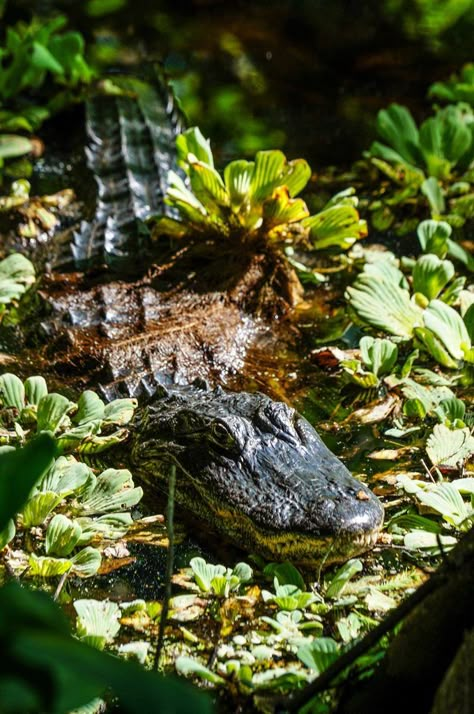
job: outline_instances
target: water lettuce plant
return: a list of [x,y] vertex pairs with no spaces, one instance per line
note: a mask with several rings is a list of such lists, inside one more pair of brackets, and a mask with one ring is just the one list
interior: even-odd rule
[[[401,270],[388,260],[381,260],[375,263],[367,263],[353,285],[346,289],[346,298],[357,319],[379,330],[406,340],[415,339],[415,344],[427,352],[440,364],[449,368],[458,368],[465,362],[474,363],[474,308],[469,301],[462,303],[460,296],[465,282],[465,278],[456,278],[454,267],[450,261],[444,261],[433,254],[424,254],[414,263],[410,283]],[[460,304],[460,312],[451,305]]]
[[13,303],[17,302],[21,297],[35,281],[35,272],[34,267],[30,261],[21,254],[15,253],[0,261],[0,321],[5,314],[9,306]]
[[[8,132],[22,130],[30,132],[38,128],[43,121],[65,104],[77,99],[72,92],[67,92],[91,81],[95,74],[84,58],[84,40],[79,32],[72,31],[62,32],[66,24],[66,17],[59,16],[47,22],[36,18],[29,23],[22,22],[6,28],[4,44],[0,49],[0,129]],[[33,104],[23,96],[25,91],[37,93],[43,88],[48,78],[66,91],[62,92],[47,93],[45,102]]]
[[405,107],[397,104],[393,104],[378,113],[376,125],[378,133],[385,143],[374,142],[368,151],[368,155],[395,165],[408,166],[412,169],[419,169],[422,182],[425,175],[435,177],[441,181],[451,179],[455,173],[460,175],[469,168],[474,159],[474,124],[472,112],[460,106],[452,105],[440,110],[423,122],[418,129],[410,111]]
[[453,74],[449,80],[437,82],[431,85],[429,92],[429,96],[450,102],[465,102],[474,107],[474,63],[467,63],[461,70],[459,75]]
[[15,453],[16,449],[46,433],[55,439],[56,456],[37,483],[31,488],[24,506],[8,524],[0,535],[0,549],[15,539],[18,552],[14,558],[5,556],[13,571],[27,567],[29,576],[50,578],[70,572],[85,577],[95,574],[101,565],[101,552],[96,546],[100,540],[112,540],[123,536],[132,522],[129,511],[141,498],[143,489],[135,487],[129,470],[111,468],[98,472],[68,453],[97,453],[123,440],[127,433],[124,427],[132,417],[135,404],[134,400],[120,399],[105,405],[95,393],[89,390],[83,393],[75,403],[60,394],[48,392],[45,380],[39,376],[29,378],[23,382],[15,375],[7,373],[0,376],[0,408],[2,453]]
[[360,219],[356,208],[357,200],[351,189],[339,194],[329,201],[322,211],[315,215],[311,215],[304,201],[296,197],[306,185],[311,175],[307,162],[301,158],[289,162],[281,151],[259,151],[253,161],[236,160],[228,164],[221,175],[214,167],[214,160],[210,145],[198,128],[193,127],[178,136],[176,143],[179,161],[185,178],[175,172],[170,172],[167,202],[174,210],[176,217],[156,217],[155,235],[215,237],[235,241],[246,242],[296,240],[306,242],[316,249],[335,247],[345,250],[367,234],[366,222]]

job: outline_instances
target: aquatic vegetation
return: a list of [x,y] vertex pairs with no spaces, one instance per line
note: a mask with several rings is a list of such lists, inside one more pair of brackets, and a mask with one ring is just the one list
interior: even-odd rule
[[382,338],[376,338],[366,335],[360,339],[359,345],[361,357],[361,361],[357,359],[346,359],[341,361],[341,366],[350,377],[353,382],[364,388],[371,388],[379,385],[382,377],[390,374],[398,359],[398,348],[396,344],[388,339]]
[[[38,128],[43,121],[66,104],[80,99],[80,92],[68,92],[92,81],[95,74],[84,58],[84,41],[81,34],[75,31],[61,32],[67,21],[63,15],[46,22],[38,19],[33,19],[29,24],[22,22],[13,27],[8,27],[5,37],[5,43],[0,52],[0,129],[8,132],[20,130],[31,132]],[[54,84],[65,89],[61,92],[56,88],[53,95],[46,95],[46,101],[33,105],[22,96],[25,91],[36,92],[43,88],[48,77],[52,79]]]
[[474,106],[474,64],[468,63],[463,67],[459,75],[453,74],[449,80],[436,82],[429,87],[429,96],[444,100],[450,102],[465,102]]
[[2,319],[11,304],[17,302],[26,291],[32,286],[35,281],[35,272],[34,267],[30,261],[21,254],[15,253],[0,261],[0,320]]
[[405,340],[414,339],[415,344],[427,352],[440,364],[449,368],[458,368],[464,362],[474,362],[473,339],[473,324],[474,308],[461,303],[461,313],[450,305],[460,304],[460,296],[466,280],[461,277],[455,278],[454,266],[448,261],[443,261],[433,254],[424,254],[413,265],[410,285],[404,274],[388,260],[366,265],[352,286],[346,289],[346,298],[357,319],[382,331]]
[[452,231],[451,225],[445,221],[437,221],[428,219],[420,223],[417,228],[417,234],[421,248],[424,253],[430,253],[435,255],[440,258],[444,258],[448,255],[464,264],[470,271],[474,270],[474,259],[459,243],[451,239]]
[[70,205],[74,199],[74,192],[70,189],[65,189],[53,194],[41,196],[30,196],[31,184],[25,179],[19,179],[12,182],[8,195],[0,196],[0,213],[7,213],[17,219],[16,229],[19,235],[28,238],[39,238],[43,232],[52,232],[59,225],[62,211]]
[[367,234],[366,224],[356,211],[357,201],[352,188],[332,198],[320,213],[312,216],[303,200],[296,197],[309,181],[311,173],[309,166],[302,158],[288,162],[281,151],[262,151],[257,153],[254,161],[235,160],[226,166],[222,176],[214,167],[214,160],[209,143],[197,128],[191,128],[176,138],[178,156],[186,181],[175,172],[170,172],[167,203],[176,210],[177,218],[157,217],[154,229],[155,235],[217,237],[243,242],[264,240],[281,242],[287,240],[300,242],[315,249],[334,247],[345,250]]
[[[22,509],[0,535],[0,547],[4,547],[15,539],[16,553],[4,556],[13,572],[27,569],[30,577],[50,578],[70,572],[85,578],[96,573],[101,563],[101,552],[95,545],[102,540],[113,540],[123,536],[132,522],[129,511],[141,498],[143,489],[134,487],[130,472],[124,469],[107,469],[98,474],[89,466],[70,455],[61,455],[52,461],[42,476],[31,489]],[[128,433],[124,427],[132,417],[135,403],[132,399],[120,399],[105,405],[93,391],[85,391],[76,404],[62,395],[48,392],[45,380],[39,376],[29,378],[24,382],[14,375],[6,373],[0,377],[0,408],[2,452],[15,454],[15,449],[45,432],[55,437],[56,455],[73,451],[90,454],[98,453],[123,440]]]
[[[442,181],[451,179],[455,173],[460,175],[470,167],[474,158],[474,125],[472,113],[461,106],[449,106],[436,112],[434,116],[427,118],[418,129],[409,109],[393,103],[388,109],[380,111],[377,117],[377,132],[386,143],[373,142],[367,154],[395,166],[408,166],[412,171],[417,169],[424,174],[419,174],[420,186],[425,175],[432,176]],[[382,168],[381,163],[376,164]]]

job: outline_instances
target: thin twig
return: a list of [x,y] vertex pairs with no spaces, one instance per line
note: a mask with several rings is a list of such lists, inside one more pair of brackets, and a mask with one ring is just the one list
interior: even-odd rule
[[172,578],[174,566],[174,508],[176,477],[176,466],[173,462],[170,467],[170,473],[168,483],[168,494],[166,524],[168,539],[168,549],[166,562],[165,583],[165,590],[163,598],[162,605],[156,651],[155,650],[154,669],[158,669],[160,662],[164,641],[165,630],[167,622],[171,595]]
[[69,571],[68,571],[64,573],[63,573],[57,586],[56,590],[54,594],[53,599],[55,601],[57,600],[63,588],[69,573]]

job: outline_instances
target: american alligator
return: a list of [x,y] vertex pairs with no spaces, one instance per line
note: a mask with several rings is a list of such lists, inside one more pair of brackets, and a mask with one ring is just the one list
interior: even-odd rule
[[[113,269],[132,268],[152,250],[142,223],[152,212],[168,210],[163,202],[168,168],[176,164],[173,147],[180,124],[167,95],[132,79],[121,79],[125,95],[93,99],[88,109],[88,161],[99,185],[96,215],[76,232],[73,244],[74,259],[83,267],[101,261],[109,266],[108,272],[63,273],[45,277],[40,292],[46,306],[41,325],[46,338],[45,365],[53,359],[57,375],[80,374],[84,385],[102,383],[106,394],[115,396],[124,386],[130,394],[149,393],[146,402],[137,411],[126,458],[131,460],[134,473],[149,485],[149,491],[166,488],[170,462],[178,464],[177,499],[192,514],[235,543],[270,558],[306,562],[343,560],[372,546],[383,522],[383,508],[367,487],[352,477],[339,459],[328,450],[312,426],[291,408],[260,393],[226,391],[220,386],[206,389],[191,381],[200,376],[219,386],[242,369],[248,346],[260,340],[272,351],[277,343],[278,317],[287,309],[292,294],[288,273],[278,255],[269,249],[245,250],[241,246],[187,245],[167,257],[154,258],[153,266],[141,279],[117,278]],[[156,374],[171,373],[178,384],[156,388]]]

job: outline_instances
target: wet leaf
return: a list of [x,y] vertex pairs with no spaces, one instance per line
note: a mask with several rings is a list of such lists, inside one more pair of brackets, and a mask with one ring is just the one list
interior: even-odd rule
[[185,676],[195,675],[204,680],[216,685],[220,685],[225,684],[226,681],[219,675],[209,669],[193,658],[186,656],[179,656],[176,660],[175,665],[177,672]]
[[137,405],[137,399],[125,398],[115,400],[106,405],[105,404],[103,419],[105,423],[112,423],[120,426],[128,424],[132,418]]
[[429,457],[433,465],[438,466],[444,465],[455,467],[467,460],[474,452],[474,438],[471,434],[469,428],[456,429],[452,430],[447,427],[443,424],[437,424],[427,441],[426,450]]
[[20,411],[22,410],[25,404],[25,389],[23,383],[16,375],[10,373],[6,373],[0,376],[0,393],[3,404],[6,407],[12,407]]
[[61,514],[56,514],[49,523],[46,531],[45,544],[45,550],[47,554],[62,557],[68,556],[73,550],[77,544],[81,535],[81,527],[77,522],[73,521]]
[[310,642],[306,643],[299,648],[297,652],[297,656],[303,663],[306,666],[320,674],[339,658],[339,646],[332,638],[322,637]]
[[374,338],[369,336],[365,336],[361,338],[359,345],[364,363],[377,377],[386,374],[390,373],[398,358],[398,348],[394,343],[387,339]]
[[33,526],[41,525],[45,520],[49,514],[62,500],[62,496],[50,491],[45,491],[36,494],[28,500],[22,512],[22,523],[25,528],[29,528]]
[[45,379],[41,376],[32,376],[27,379],[24,384],[25,386],[25,392],[27,403],[37,406],[40,400],[47,395],[48,391]]
[[84,491],[81,501],[78,505],[78,510],[81,515],[94,515],[128,509],[137,504],[144,493],[140,487],[133,487],[133,481],[130,471],[123,469],[107,469],[97,477],[95,483],[91,483]]
[[423,252],[434,254],[441,258],[445,257],[448,251],[448,238],[451,236],[452,230],[451,226],[445,221],[425,220],[418,225],[417,232],[418,238]]
[[442,291],[454,276],[455,272],[454,266],[451,261],[441,260],[434,254],[427,254],[420,257],[415,264],[412,275],[413,277],[413,290],[424,295],[428,300],[432,300],[438,297]]
[[29,557],[29,575],[34,576],[43,577],[47,578],[62,575],[70,570],[72,566],[71,560],[46,556],[38,556],[34,553],[31,553]]
[[101,553],[96,548],[90,547],[86,547],[78,552],[71,560],[73,565],[73,572],[81,577],[90,577],[94,575],[99,571],[101,564]]
[[103,401],[98,396],[96,393],[90,390],[87,390],[80,395],[77,403],[78,409],[76,413],[73,417],[74,422],[79,425],[98,420],[101,421],[104,417],[105,409]]
[[90,645],[100,650],[104,648],[106,644],[111,643],[120,630],[120,624],[119,620],[121,615],[120,608],[116,603],[108,601],[99,601],[91,599],[80,599],[73,602],[78,617],[76,622],[77,634],[80,639]]
[[346,585],[355,575],[363,570],[362,562],[358,559],[351,559],[340,568],[339,568],[331,580],[326,590],[326,597],[332,599],[337,598],[343,591]]
[[42,397],[38,403],[37,412],[37,425],[38,431],[50,431],[54,433],[58,430],[73,405],[67,398],[62,395],[54,393],[50,393]]

